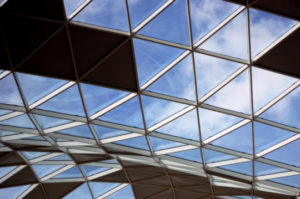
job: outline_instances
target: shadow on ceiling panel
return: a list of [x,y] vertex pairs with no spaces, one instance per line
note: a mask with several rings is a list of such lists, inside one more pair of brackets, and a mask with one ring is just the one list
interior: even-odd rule
[[24,199],[30,199],[37,198],[42,199],[46,199],[49,198],[45,196],[43,190],[41,189],[43,189],[41,185],[39,185],[36,187],[23,198]]
[[82,184],[82,182],[71,182],[69,183],[44,183],[43,186],[48,197],[48,199],[59,199],[71,192]]
[[93,180],[91,181],[98,182],[113,182],[128,183],[128,181],[125,174],[123,170],[118,170],[120,171],[117,171],[113,173],[103,176]]
[[296,77],[300,77],[300,62],[299,55],[300,49],[299,45],[300,41],[300,29],[298,28],[299,29],[295,31],[277,45],[273,48],[267,53],[254,62],[254,65],[256,65],[262,68],[271,69],[271,70],[294,76]]
[[9,166],[25,164],[24,160],[15,152],[3,152],[1,153],[0,154],[0,166]]

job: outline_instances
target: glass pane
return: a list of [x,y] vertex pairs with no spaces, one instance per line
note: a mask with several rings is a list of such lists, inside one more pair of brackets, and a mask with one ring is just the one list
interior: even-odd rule
[[299,157],[300,151],[300,140],[297,140],[293,142],[272,152],[268,154],[267,153],[264,157],[280,162],[281,162],[299,167],[300,167],[300,161]]
[[47,152],[34,152],[28,151],[25,151],[21,152],[24,157],[28,160],[34,159],[38,157],[40,157],[51,153]]
[[264,49],[286,32],[294,25],[298,22],[278,15],[274,15],[269,13],[254,9],[251,8],[250,11],[251,39],[252,57],[254,57],[258,54]]
[[187,12],[187,8],[186,1],[175,1],[155,18],[143,28],[139,31],[139,35],[140,34],[156,38],[186,45],[190,45],[189,34],[188,17]]
[[141,137],[137,137],[129,139],[118,141],[113,143],[115,143],[121,145],[122,145],[135,148],[146,150],[150,150],[149,149],[147,142],[145,138],[145,136],[139,136]]
[[202,161],[200,149],[191,149],[193,150],[189,150],[173,153],[168,154],[168,155],[184,159],[193,161],[197,162],[202,163]]
[[97,86],[82,83],[80,84],[86,107],[89,115],[91,115],[101,110],[115,102],[129,94],[130,93],[118,90],[108,88]]
[[83,170],[86,176],[90,176],[107,170],[110,168],[98,167],[94,166],[82,165],[81,167]]
[[91,188],[93,194],[95,198],[100,196],[101,195],[102,195],[112,189],[120,185],[119,183],[99,182],[89,182],[89,184]]
[[67,17],[69,17],[81,4],[85,2],[85,0],[64,0],[64,4]]
[[260,176],[272,174],[284,172],[288,171],[288,170],[278,167],[266,164],[256,161],[255,162],[255,176]]
[[103,139],[113,137],[122,135],[127,134],[131,133],[130,132],[117,129],[110,128],[96,125],[93,125],[93,129],[94,128],[97,135],[99,139]]
[[12,126],[14,126],[28,128],[35,129],[35,127],[27,115],[28,114],[24,114],[22,115],[8,119],[0,122],[0,124]]
[[297,79],[277,73],[253,67],[252,69],[253,85],[254,110],[255,112],[257,111],[269,102],[279,95],[285,90],[289,88],[294,83],[298,80]]
[[17,196],[19,196],[31,186],[29,185],[24,185],[22,186],[18,186],[6,188],[0,188],[0,196],[6,199],[15,199],[19,197]]
[[237,151],[246,153],[251,154],[253,153],[252,144],[252,130],[251,123],[249,123],[239,128],[220,138],[212,142],[211,144]]
[[240,163],[236,164],[228,165],[220,167],[221,168],[232,171],[244,174],[251,176],[252,176],[252,161],[250,161],[248,162]]
[[66,171],[61,173],[54,177],[55,178],[60,178],[58,179],[67,178],[81,178],[83,177],[78,167],[76,166],[72,168],[71,168]]
[[72,159],[66,154],[62,154],[64,155],[60,155],[46,160],[49,161],[72,161]]
[[125,1],[123,0],[97,0],[93,1],[87,6],[78,14],[73,19],[73,21],[77,21],[94,25],[108,28],[121,30],[126,31],[128,31],[128,23],[127,18]]
[[92,197],[88,187],[86,183],[84,183],[84,184],[77,188],[69,194],[68,195],[63,198],[65,199],[92,199]]
[[233,19],[221,29],[210,38],[202,44],[199,48],[202,49],[211,51],[230,56],[246,60],[248,60],[248,49],[247,26],[247,22],[246,11],[244,11],[241,13]]
[[167,0],[163,0],[159,1],[155,0],[139,1],[135,0],[128,0],[128,4],[131,21],[131,25],[133,29],[142,22],[149,16],[153,13],[162,5],[166,2],[167,2]]
[[223,153],[211,150],[204,148],[202,149],[205,162],[206,163],[210,163],[222,161],[233,159],[237,158],[238,157],[234,156]]
[[0,80],[0,103],[15,105],[23,106],[23,103],[21,98],[16,84],[14,78],[12,74],[11,74],[1,79]]
[[215,0],[191,0],[189,1],[190,5],[190,8],[191,20],[193,35],[193,42],[195,43],[201,38],[208,33],[215,27],[219,24],[231,14],[240,7],[239,5],[230,3],[225,1]]
[[27,74],[21,73],[17,73],[17,77],[18,79],[24,95],[29,105],[33,104],[36,101],[54,91],[62,86],[67,83],[67,81],[51,78],[34,75]]
[[223,108],[245,113],[250,115],[250,91],[248,70],[246,70],[220,90],[214,95],[207,100],[206,103],[211,105],[216,106]]
[[10,166],[6,167],[0,167],[0,179],[5,176],[16,168],[18,166]]
[[69,88],[58,95],[57,95],[48,101],[38,107],[38,108],[50,111],[75,115],[84,116],[85,116],[83,108],[82,103],[77,86],[78,85],[75,85],[70,88]]
[[102,116],[101,115],[98,119],[110,122],[112,122],[129,126],[131,126],[143,128],[143,124],[139,101],[138,97],[134,97],[134,98],[120,105]]
[[45,129],[61,125],[68,123],[72,122],[69,120],[62,119],[45,116],[39,115],[33,115],[34,117],[37,121],[42,129]]
[[162,133],[176,136],[185,138],[199,141],[200,140],[199,137],[198,124],[197,115],[195,110],[194,110],[174,120],[158,129],[155,131]]
[[120,190],[119,190],[106,198],[107,199],[133,199],[135,198],[130,185],[129,185],[124,188]]
[[182,104],[174,102],[156,98],[147,96],[141,96],[142,100],[145,118],[147,127],[150,127],[159,122],[163,120],[181,110],[187,106],[187,105]]
[[298,188],[300,188],[300,175],[294,175],[296,176],[291,176],[279,178],[271,179],[269,180],[271,181],[279,183],[286,185],[292,186]]
[[234,62],[214,57],[202,54],[196,53],[194,53],[195,64],[197,77],[197,83],[198,95],[199,99],[209,92],[211,90],[217,86],[223,81],[227,78],[233,73],[239,69],[242,65],[239,63]]
[[184,50],[168,46],[142,40],[138,39],[133,39],[134,49],[138,74],[140,86],[142,86],[143,85],[155,75],[163,69],[174,60],[181,54],[185,51]]
[[56,133],[60,133],[70,135],[81,137],[83,137],[87,138],[94,139],[93,135],[92,135],[88,126],[89,125],[83,125],[81,126],[76,126],[78,127],[71,128],[64,130],[59,131]]
[[195,101],[195,97],[194,76],[191,55],[189,55],[170,70],[151,85],[146,89],[149,91],[160,93],[167,95],[191,100]]
[[151,136],[149,136],[150,141],[152,146],[152,149],[155,151],[157,151],[165,149],[173,148],[185,145],[181,143],[168,140],[155,137]]
[[6,136],[15,135],[19,133],[14,132],[4,131],[0,130],[0,135],[1,137]]
[[203,141],[212,136],[236,124],[241,121],[242,121],[242,118],[240,118],[233,116],[213,111],[206,109],[199,108],[200,123],[202,138]]
[[300,98],[300,87],[298,87],[298,88],[288,95],[282,99],[269,109],[261,115],[261,117],[270,120],[280,123],[298,128],[300,128],[300,102],[299,104]]
[[64,165],[32,165],[32,167],[38,177],[41,178],[50,174],[51,173],[52,173],[64,167]]
[[8,110],[0,109],[0,116],[13,112],[13,111]]
[[254,122],[254,134],[255,148],[255,152],[257,153],[270,147],[295,135],[295,133],[292,133],[292,132],[271,126],[262,123],[256,122]]

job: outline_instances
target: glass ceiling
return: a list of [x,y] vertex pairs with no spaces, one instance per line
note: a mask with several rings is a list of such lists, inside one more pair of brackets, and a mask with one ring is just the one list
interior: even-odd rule
[[[135,198],[130,184],[124,183],[92,182],[92,179],[121,170],[120,160],[134,161],[150,165],[170,168],[207,177],[213,186],[237,187],[247,190],[258,190],[295,196],[300,194],[300,79],[259,68],[252,63],[267,52],[277,42],[286,36],[300,22],[262,11],[219,0],[146,0],[64,0],[66,13],[71,23],[86,25],[102,30],[130,36],[132,40],[139,88],[137,93],[124,90],[17,72],[0,70],[0,150],[4,152],[13,150],[9,144],[14,143],[35,146],[54,146],[62,152],[49,152],[17,151],[18,155],[24,159],[41,182],[54,182],[79,181],[84,183],[63,198]],[[131,152],[141,155],[131,157],[120,154],[111,154],[115,159],[110,161],[76,164],[69,154],[107,154],[105,148]],[[0,189],[0,196],[7,198],[17,198],[25,195],[38,184],[31,184]],[[0,167],[0,183],[11,176],[23,169],[26,165]],[[248,184],[212,175],[207,170],[253,182]],[[260,198],[253,195],[224,195],[216,198]]]

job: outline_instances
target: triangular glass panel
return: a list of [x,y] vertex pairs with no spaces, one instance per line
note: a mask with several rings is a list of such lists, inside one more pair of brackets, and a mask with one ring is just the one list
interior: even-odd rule
[[86,176],[89,176],[94,175],[100,173],[109,169],[109,168],[100,167],[94,166],[82,165],[81,167],[83,170]]
[[127,187],[120,189],[122,190],[119,190],[111,195],[110,195],[105,199],[119,199],[123,198],[126,199],[124,198],[129,199],[133,199],[135,198],[131,187],[130,185],[125,186]]
[[64,130],[59,131],[56,133],[59,133],[75,136],[87,138],[94,139],[93,135],[92,135],[88,126],[89,125],[83,125],[79,126],[71,128]]
[[54,91],[62,86],[68,82],[64,80],[63,80],[40,76],[21,73],[17,73],[17,77],[19,81],[26,100],[29,105],[33,104],[33,103],[47,95]]
[[23,185],[21,186],[17,186],[5,188],[0,188],[0,195],[2,198],[9,199],[13,199],[17,198],[31,186],[32,185]]
[[286,32],[294,26],[297,22],[298,21],[293,20],[277,15],[271,14],[268,12],[264,12],[260,10],[252,9],[251,7],[250,12],[250,18],[251,32],[250,37],[251,35],[251,41],[252,57],[254,57],[259,54],[262,50],[268,46]]
[[122,130],[116,129],[111,128],[102,126],[94,125],[93,126],[93,127],[99,139],[103,139],[113,137],[123,135],[131,133],[130,132]]
[[221,168],[232,171],[247,175],[252,176],[252,161],[248,161],[250,162],[246,162],[234,164],[223,166],[219,167]]
[[170,156],[172,156],[188,160],[196,162],[202,163],[202,158],[200,149],[196,148],[198,149],[187,150],[174,153],[167,154]]
[[54,172],[64,167],[64,165],[32,165],[32,167],[36,174],[39,178],[43,178],[45,176],[49,175],[49,174]]
[[21,152],[24,157],[28,160],[34,159],[51,153],[47,152],[35,152],[27,151],[23,151]]
[[288,95],[282,99],[265,112],[261,115],[262,118],[274,121],[280,123],[298,128],[300,128],[300,102],[299,104],[300,98],[300,87],[298,87],[298,88]]
[[91,115],[95,113],[112,104],[113,103],[129,94],[129,93],[124,91],[113,89],[97,86],[86,84],[81,83],[80,85],[87,110],[88,114]]
[[0,130],[0,137],[14,135],[19,134],[19,133],[7,131],[4,131]]
[[295,187],[298,188],[300,188],[300,175],[293,175],[295,176],[290,176],[279,178],[270,179],[270,181],[276,182],[282,184]]
[[255,162],[255,176],[260,176],[274,174],[288,171],[288,170],[278,167],[272,165],[266,164],[256,161]]
[[0,179],[5,176],[16,168],[18,166],[9,166],[5,167],[0,167]]
[[0,116],[5,115],[14,111],[8,110],[0,109]]
[[202,139],[203,141],[212,136],[234,125],[243,120],[244,119],[240,118],[222,113],[201,108],[199,108],[200,123]]
[[66,154],[62,154],[64,155],[60,155],[46,160],[49,161],[72,161],[72,159]]
[[0,103],[15,105],[23,106],[23,103],[18,90],[16,83],[12,74],[9,75],[1,79],[0,80]]
[[38,108],[50,111],[75,115],[84,116],[85,116],[84,112],[80,95],[78,90],[77,85],[75,85],[52,98],[48,101],[38,107]]
[[298,80],[297,79],[292,77],[273,72],[265,70],[255,67],[253,67],[252,69],[253,95],[254,105],[254,109],[255,113],[257,111],[269,102],[279,95],[285,90],[289,88],[294,83]]
[[219,152],[204,148],[202,148],[204,160],[205,160],[205,163],[211,163],[218,162],[222,161],[229,160],[237,158],[236,156],[230,155],[225,153]]
[[133,29],[138,25],[141,23],[148,17],[164,4],[167,0],[156,1],[156,0],[139,1],[133,0],[128,0],[128,5],[130,16],[132,29]]
[[93,1],[83,9],[80,13],[76,15],[73,21],[77,21],[94,25],[108,28],[121,30],[126,31],[129,29],[126,10],[126,5],[124,0],[113,0],[115,1],[107,0],[96,0],[98,1]]
[[211,37],[198,48],[226,55],[233,57],[239,58],[244,60],[248,60],[248,49],[247,26],[247,22],[246,11],[244,11],[238,15]]
[[189,31],[188,18],[186,1],[175,1],[169,6],[161,13],[140,30],[139,33],[140,34],[156,38],[186,45],[190,45],[189,35]]
[[295,135],[295,133],[279,128],[274,127],[272,126],[257,122],[254,122],[254,134],[255,152],[257,153],[270,147]]
[[195,101],[195,97],[194,76],[191,55],[190,55],[181,61],[176,65],[169,71],[161,77],[149,87],[146,89],[149,91],[155,92],[180,98],[188,99],[191,100]]
[[90,187],[92,191],[94,198],[96,198],[104,194],[114,188],[120,185],[120,183],[116,183],[102,182],[89,182]]
[[201,38],[208,33],[219,24],[229,16],[236,10],[240,7],[238,4],[234,4],[229,2],[216,0],[189,0],[190,6],[191,22],[193,34],[193,42],[195,43]]
[[156,130],[158,132],[162,133],[176,136],[185,138],[199,141],[200,140],[199,138],[198,123],[196,110],[193,110],[178,118],[163,126]]
[[45,129],[61,125],[72,122],[73,121],[58,118],[50,117],[49,116],[37,115],[33,114],[34,118],[35,118],[42,129]]
[[138,97],[134,97],[134,98],[120,105],[114,109],[103,115],[98,118],[99,119],[105,121],[112,122],[129,126],[131,126],[143,128],[143,124],[139,101]]
[[220,90],[214,95],[208,99],[205,103],[227,109],[248,114],[250,114],[250,107],[251,109],[250,102],[250,86],[249,79],[248,70],[246,70]]
[[99,161],[99,163],[106,163],[115,164],[119,164],[119,162],[115,159],[109,159],[111,160],[107,160]]
[[88,199],[92,199],[91,193],[86,183],[84,183],[84,184],[80,186],[73,191],[63,198],[64,199],[83,199],[81,198]]
[[181,54],[185,51],[183,50],[178,48],[172,47],[165,45],[159,44],[152,42],[147,41],[138,39],[133,39],[136,63],[140,86],[144,85],[144,84],[162,70],[173,61]]
[[87,0],[64,0],[64,4],[65,10],[67,17],[68,17],[78,8]]
[[113,143],[126,146],[136,148],[145,150],[149,150],[148,144],[146,140],[145,136],[141,136],[137,137],[129,139],[118,141]]
[[293,165],[299,167],[300,167],[300,161],[299,157],[300,151],[300,141],[299,139],[297,140],[292,142],[287,145],[280,148],[270,153],[265,155],[264,157],[269,159],[273,160],[287,164]]
[[33,129],[35,129],[35,127],[27,115],[28,114],[24,114],[22,115],[8,119],[0,122],[0,124],[5,125],[21,127]]
[[240,151],[238,152],[243,152],[248,154],[252,154],[253,153],[252,140],[252,130],[251,123],[249,123],[239,128],[220,138],[212,142],[211,144],[214,145],[221,147],[227,148],[233,150]]
[[74,167],[73,167],[69,169],[68,170],[61,173],[55,176],[54,178],[58,179],[73,178],[81,178],[83,177],[81,173],[79,168],[76,166]]
[[148,127],[150,127],[159,122],[169,117],[179,111],[185,108],[187,105],[174,102],[157,98],[141,95],[143,106],[145,118],[147,126]]
[[223,81],[236,71],[242,66],[242,64],[222,59],[202,54],[198,53],[194,53],[195,64],[196,68],[197,84],[198,94],[198,98],[200,99],[206,94],[217,86]]
[[156,151],[172,148],[173,148],[185,145],[186,144],[181,143],[168,140],[155,137],[151,136],[149,136],[149,137],[152,147],[153,150]]

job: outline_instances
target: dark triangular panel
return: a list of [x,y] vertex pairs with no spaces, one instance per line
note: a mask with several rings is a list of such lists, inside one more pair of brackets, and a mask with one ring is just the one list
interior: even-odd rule
[[298,44],[300,43],[300,29],[298,29],[282,41],[277,45],[275,46],[264,55],[256,61],[253,63],[262,68],[265,68],[280,72],[286,74],[292,75],[293,76],[300,77],[300,61],[299,56],[300,48]]
[[26,167],[2,183],[1,183],[0,187],[15,186],[19,185],[30,184],[37,183],[37,179],[33,176],[35,176],[31,169],[28,166]]
[[107,55],[116,47],[124,41],[127,37],[104,31],[94,30],[96,29],[87,28],[75,25],[69,25],[73,50],[75,58],[77,70],[79,77],[80,77],[100,61]]
[[18,155],[17,154],[16,152],[4,152],[0,153],[0,166],[5,166],[16,165],[25,164],[24,160]]
[[146,198],[150,196],[154,195],[163,191],[169,188],[167,187],[166,187],[151,185],[135,184],[133,186],[134,193],[135,191],[136,198]]
[[104,155],[96,155],[80,154],[73,154],[71,155],[74,160],[75,161],[80,164],[83,163],[94,162],[99,161],[113,159],[110,156],[106,155],[102,154]]
[[174,198],[174,194],[172,190],[173,189],[169,189],[165,191],[154,195],[151,197],[148,198],[150,199],[161,199]]
[[125,174],[123,170],[122,170],[115,172],[98,178],[93,180],[93,181],[98,182],[124,182],[124,183],[128,182],[128,181]]
[[1,24],[0,25],[0,34],[1,32],[0,39],[0,68],[3,69],[10,69],[10,65],[7,53],[6,46],[4,39],[2,36],[2,32],[3,30]]
[[47,195],[49,199],[57,199],[62,198],[69,193],[78,187],[83,183],[80,182],[74,182],[70,183],[47,183],[43,184],[43,186]]
[[134,67],[134,63],[132,51],[132,46],[129,40],[112,55],[108,58],[98,67],[86,76],[83,80],[86,81],[109,86],[133,91],[137,91],[137,84],[136,75]]
[[73,64],[67,36],[65,28],[61,30],[52,38],[41,48],[29,59],[20,66],[18,70],[31,73],[50,76],[75,79],[74,72]]
[[19,13],[23,15],[39,17],[43,18],[59,20],[64,21],[64,14],[62,0],[49,1],[31,0],[25,0],[27,1],[21,0],[9,0],[3,7],[1,11],[9,13]]
[[48,197],[44,195],[44,193],[42,189],[42,187],[43,186],[39,185],[36,187],[25,196],[24,199],[31,199],[36,198],[43,199],[47,199]]
[[[25,18],[14,16],[6,16],[1,18],[1,22],[7,42],[8,47],[12,60],[13,64],[16,65],[20,63],[24,59],[34,50],[40,45],[51,35],[57,31],[61,24],[59,24],[37,20],[30,18]],[[41,62],[38,66],[41,67]]]

